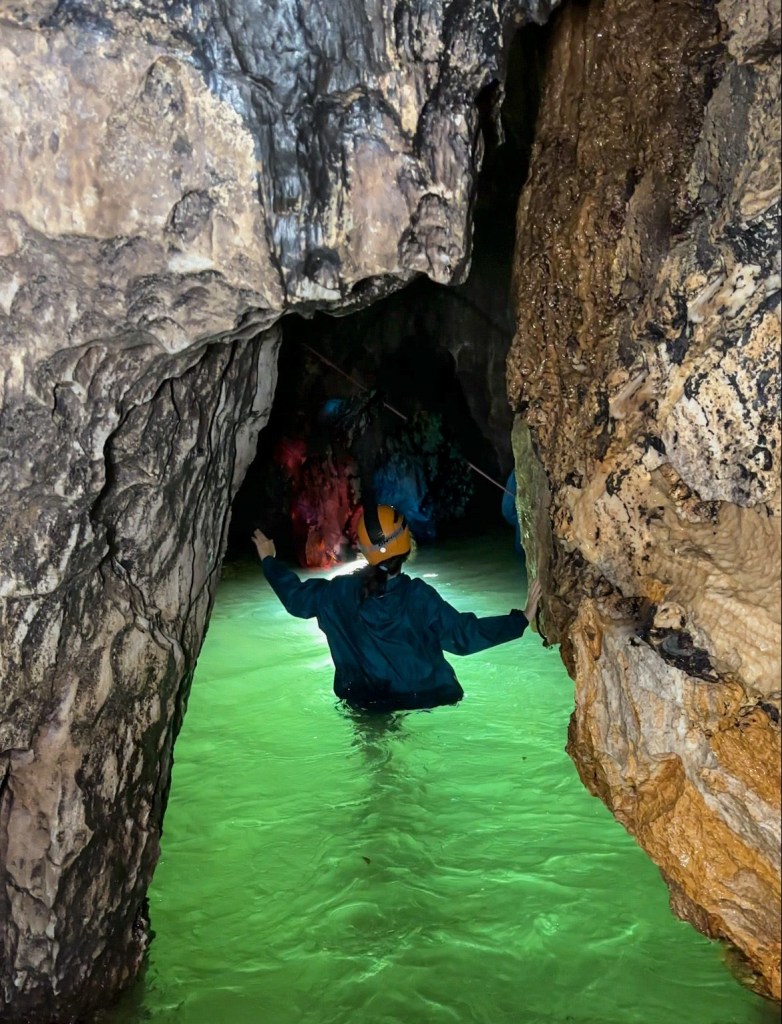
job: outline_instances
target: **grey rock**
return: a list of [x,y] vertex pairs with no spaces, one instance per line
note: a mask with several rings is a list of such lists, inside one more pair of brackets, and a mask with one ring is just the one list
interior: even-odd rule
[[504,43],[524,20],[543,21],[554,4],[519,0],[394,3],[190,2],[1,0],[0,5],[0,165],[3,183],[0,235],[0,865],[0,985],[6,1021],[70,1019],[107,1000],[135,977],[148,937],[143,899],[155,865],[174,742],[214,594],[231,501],[269,411],[275,384],[276,321],[288,311],[347,310],[425,273],[441,284],[462,280],[469,264],[469,215],[481,154],[475,98],[486,83],[502,78]]

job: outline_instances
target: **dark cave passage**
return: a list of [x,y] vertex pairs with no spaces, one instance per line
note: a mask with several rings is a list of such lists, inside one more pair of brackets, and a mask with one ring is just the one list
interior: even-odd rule
[[234,501],[226,558],[230,560],[247,556],[251,529],[258,525],[275,537],[281,555],[304,566],[326,566],[353,556],[353,523],[368,479],[376,480],[385,502],[403,507],[419,544],[452,535],[479,532],[514,514],[512,497],[504,489],[514,465],[510,442],[512,418],[506,395],[505,361],[514,332],[514,318],[509,301],[516,203],[527,174],[549,27],[531,25],[516,33],[508,49],[508,73],[504,88],[494,81],[476,98],[485,150],[473,210],[471,267],[465,282],[448,288],[423,277],[350,315],[337,317],[317,312],[310,319],[291,314],[284,319],[275,398],[270,421],[260,435],[256,456]]
[[[259,438],[258,452],[234,504],[228,558],[246,555],[248,536],[256,524],[275,537],[282,555],[309,567],[332,564],[304,554],[307,538],[295,532],[296,511],[334,535],[329,543],[330,559],[349,558],[350,520],[361,501],[362,466],[372,465],[380,499],[405,510],[419,544],[474,528],[471,524],[501,522],[502,487],[511,469],[507,454],[498,452],[475,422],[451,353],[422,326],[415,309],[427,302],[426,288],[418,284],[408,289],[404,311],[416,317],[416,331],[400,337],[396,348],[388,347],[375,327],[384,322],[398,330],[398,322],[383,316],[386,303],[402,307],[395,295],[362,314],[340,320],[317,315],[312,322],[294,318],[287,322],[279,359],[279,376],[272,417]],[[375,346],[345,351],[338,341],[365,333]],[[332,366],[347,366],[343,375]]]

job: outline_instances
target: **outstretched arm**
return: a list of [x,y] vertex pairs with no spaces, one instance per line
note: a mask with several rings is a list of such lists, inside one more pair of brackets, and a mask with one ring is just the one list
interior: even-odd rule
[[443,599],[434,588],[428,587],[434,614],[431,624],[435,630],[444,650],[454,654],[463,655],[472,654],[521,637],[535,613],[539,596],[539,586],[536,598],[532,587],[530,587],[530,598],[524,611],[515,610],[505,615],[479,617],[470,612],[460,612]]
[[260,558],[265,577],[287,611],[296,617],[309,618],[316,616],[318,611],[318,603],[323,591],[328,585],[328,581],[323,579],[301,581],[297,575],[276,559],[276,549],[273,541],[257,528],[251,537]]

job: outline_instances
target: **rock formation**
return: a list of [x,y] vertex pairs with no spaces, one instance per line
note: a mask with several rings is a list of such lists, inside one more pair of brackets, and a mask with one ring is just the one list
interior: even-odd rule
[[[0,509],[0,997],[4,1022],[66,1021],[109,999],[136,975],[147,941],[145,894],[156,861],[175,738],[213,598],[230,506],[272,402],[279,318],[288,311],[357,309],[421,273],[444,285],[462,281],[469,263],[471,211],[481,150],[478,98],[502,75],[503,50],[516,26],[548,17],[550,0],[295,3],[99,0],[0,0]],[[529,559],[546,581],[542,628],[578,682],[569,748],[583,777],[662,867],[677,912],[741,949],[766,992],[779,994],[779,255],[779,13],[772,0],[694,4],[679,0],[593,0],[562,12],[551,57],[531,178],[520,208],[516,282],[520,326],[508,370]]]
[[148,939],[144,896],[155,864],[176,734],[213,596],[230,502],[269,410],[275,377],[276,322],[287,310],[352,309],[423,272],[441,284],[461,280],[469,263],[470,210],[481,149],[475,98],[500,75],[503,47],[518,24],[547,17],[551,0],[304,3],[227,0],[219,5],[128,0],[0,0],[0,324],[0,680],[0,993],[4,1021],[66,1021],[107,1000],[134,977]]
[[773,0],[692,4],[675,0],[604,0],[565,8],[558,16],[528,181],[518,211],[515,281],[519,325],[508,366],[509,395],[517,416],[515,443],[526,544],[547,596],[541,627],[550,642],[558,642],[577,689],[568,748],[588,789],[600,797],[662,869],[675,911],[708,935],[727,939],[742,952],[760,992],[780,996],[780,375],[779,370],[780,12]]

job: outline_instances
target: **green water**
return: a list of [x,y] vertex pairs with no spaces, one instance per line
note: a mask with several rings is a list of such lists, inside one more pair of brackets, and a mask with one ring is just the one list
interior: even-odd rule
[[[150,895],[154,939],[146,978],[110,1017],[114,1024],[501,1024],[764,1024],[779,1015],[729,976],[720,949],[671,915],[658,871],[597,800],[586,794],[564,749],[573,688],[555,651],[544,649],[535,635],[476,656],[452,659],[467,695],[460,706],[361,723],[336,707],[327,645],[314,622],[287,617],[255,565],[226,570],[194,682],[189,708],[178,746],[161,859]],[[420,553],[410,573],[427,576],[455,606],[491,615],[523,604],[523,570],[512,557],[512,536],[454,543]]]

